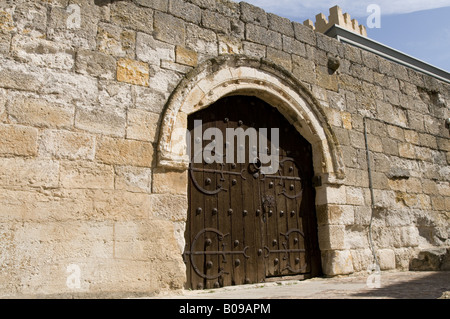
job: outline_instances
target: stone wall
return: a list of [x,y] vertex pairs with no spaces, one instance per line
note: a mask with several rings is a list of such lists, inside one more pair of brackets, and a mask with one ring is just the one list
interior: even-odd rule
[[[185,169],[160,165],[157,157],[167,105],[173,91],[202,65],[219,57],[235,55],[245,61],[259,61],[276,66],[283,73],[295,78],[325,119],[343,167],[343,176],[322,181],[316,201],[324,273],[328,275],[346,274],[366,270],[372,259],[368,237],[368,227],[372,216],[364,128],[366,122],[372,170],[375,205],[372,227],[373,240],[382,269],[405,269],[422,248],[449,247],[450,191],[449,180],[450,142],[444,119],[449,118],[450,85],[337,41],[304,26],[245,3],[207,0],[145,0],[123,1],[93,0],[20,0],[0,2],[0,296],[62,295],[115,296],[150,294],[182,288],[185,281],[185,267],[181,256],[187,207],[187,175]],[[340,66],[335,73],[330,67],[330,61],[338,61]]]

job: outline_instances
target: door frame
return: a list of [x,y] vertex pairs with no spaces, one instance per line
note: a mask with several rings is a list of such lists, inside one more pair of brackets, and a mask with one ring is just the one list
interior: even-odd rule
[[[157,167],[187,173],[189,165],[189,157],[186,143],[187,119],[189,115],[205,108],[224,97],[234,95],[242,95],[255,96],[276,108],[312,146],[314,171],[316,175],[316,213],[328,211],[328,206],[345,204],[339,198],[345,190],[344,182],[346,174],[341,147],[321,105],[309,90],[293,75],[276,65],[269,62],[237,55],[225,55],[204,62],[186,76],[170,96],[165,108],[159,133],[157,151]],[[330,214],[326,213],[318,217],[318,228],[319,244],[321,252],[323,273],[333,275],[353,272],[352,265],[344,265],[340,264],[343,259],[351,261],[350,251],[346,250],[342,236],[335,236],[336,232]],[[187,210],[184,214],[185,218],[174,227],[174,235],[180,249],[179,256],[180,260],[185,246],[184,233],[179,230],[186,226]],[[189,200],[186,195],[186,208]]]

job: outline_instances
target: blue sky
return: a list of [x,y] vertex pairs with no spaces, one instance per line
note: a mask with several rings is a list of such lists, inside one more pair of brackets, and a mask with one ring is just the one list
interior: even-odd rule
[[366,11],[369,4],[377,4],[381,10],[381,28],[368,29],[368,36],[372,39],[440,68],[450,72],[450,0],[365,0],[359,1],[339,0],[245,0],[249,3],[261,7],[267,11],[301,23],[307,19],[315,20],[315,15],[322,12],[328,17],[329,13],[328,9],[337,4],[353,18],[357,19],[359,23],[367,26],[367,19],[371,13]]

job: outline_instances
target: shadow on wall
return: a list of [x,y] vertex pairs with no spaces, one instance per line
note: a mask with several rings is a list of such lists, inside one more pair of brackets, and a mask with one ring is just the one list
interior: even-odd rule
[[450,271],[443,271],[441,272],[424,272],[420,278],[410,281],[388,282],[384,282],[383,278],[383,274],[381,274],[381,288],[372,289],[351,295],[358,298],[375,298],[398,299],[437,299],[443,296],[446,291],[450,291]]

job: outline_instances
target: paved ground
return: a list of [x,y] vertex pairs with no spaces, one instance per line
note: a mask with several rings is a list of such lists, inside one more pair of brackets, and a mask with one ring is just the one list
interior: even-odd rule
[[[317,278],[300,281],[282,281],[262,284],[227,287],[213,290],[193,291],[184,291],[180,294],[160,296],[159,299],[193,299],[436,299],[441,297],[443,293],[450,290],[450,272],[382,272],[379,278],[380,288],[371,288],[367,286],[368,275],[364,274],[326,278]],[[369,284],[375,285],[375,281],[369,281]]]

